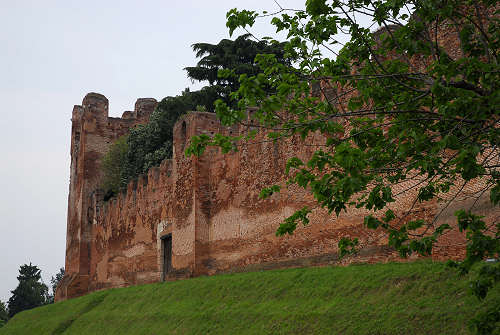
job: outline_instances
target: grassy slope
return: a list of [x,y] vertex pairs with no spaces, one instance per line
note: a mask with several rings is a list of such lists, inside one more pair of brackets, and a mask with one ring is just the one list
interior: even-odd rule
[[[162,283],[101,291],[79,298],[23,312],[17,315],[4,327],[0,329],[0,334],[221,334],[452,334],[467,334],[466,320],[478,310],[479,302],[467,292],[468,278],[458,277],[454,271],[439,263],[419,262],[406,264],[386,264],[294,269],[212,276],[167,283]],[[498,297],[500,293],[497,289],[492,295]]]

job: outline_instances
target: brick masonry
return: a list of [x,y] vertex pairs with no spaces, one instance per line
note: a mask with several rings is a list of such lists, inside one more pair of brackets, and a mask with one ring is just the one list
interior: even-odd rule
[[[350,210],[337,217],[318,207],[310,216],[311,222],[307,227],[299,226],[293,236],[276,237],[275,231],[283,219],[304,206],[317,206],[309,193],[301,189],[290,187],[266,200],[257,198],[261,188],[276,183],[284,185],[286,178],[283,171],[288,158],[295,156],[306,159],[313,153],[315,146],[303,146],[299,139],[293,138],[277,143],[266,141],[263,132],[249,143],[242,143],[237,152],[223,155],[218,148],[210,148],[199,158],[185,158],[184,151],[192,135],[221,133],[235,136],[247,132],[252,125],[227,128],[221,126],[213,113],[193,112],[185,115],[175,124],[173,157],[129,184],[127,190],[105,203],[98,188],[101,176],[100,161],[111,143],[135,125],[147,122],[156,105],[155,99],[138,99],[134,111],[125,112],[121,118],[108,118],[108,101],[102,94],[88,93],[81,104],[74,107],[72,117],[71,158],[65,275],[58,288],[56,295],[58,301],[82,295],[95,290],[226,272],[300,266],[400,260],[396,252],[387,247],[387,238],[382,231],[367,230],[363,225],[364,210]],[[463,258],[465,252],[465,237],[454,229],[441,238],[431,258],[439,260]],[[342,236],[359,237],[364,248],[358,255],[339,260],[337,256],[337,243]],[[407,219],[432,218],[442,210],[442,202],[431,201],[412,208]],[[172,269],[164,275],[162,237],[168,234],[172,235]],[[397,214],[408,213],[415,195],[409,191],[400,195],[391,207]],[[443,212],[438,223],[454,222],[453,211],[472,201],[458,198]],[[484,196],[479,202],[478,211],[490,221],[500,213],[490,205]],[[440,43],[455,50],[456,33],[443,28]],[[484,187],[481,182],[471,183],[463,190],[463,194],[471,194]],[[321,144],[325,139],[315,133],[306,140],[311,144]],[[402,191],[411,184],[398,186]]]

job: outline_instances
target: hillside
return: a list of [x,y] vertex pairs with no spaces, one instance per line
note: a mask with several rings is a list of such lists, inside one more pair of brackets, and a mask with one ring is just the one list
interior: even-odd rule
[[[468,277],[459,277],[455,271],[440,263],[418,262],[335,267],[305,268],[222,275],[101,291],[82,297],[26,311],[17,315],[4,327],[0,329],[1,334],[233,334],[468,334],[466,322],[480,307],[480,303],[467,292]],[[489,298],[500,296],[497,289]]]

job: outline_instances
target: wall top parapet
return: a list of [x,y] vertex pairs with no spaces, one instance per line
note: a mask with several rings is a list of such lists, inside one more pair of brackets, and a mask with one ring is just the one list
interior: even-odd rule
[[157,100],[153,98],[138,98],[135,103],[133,111],[124,111],[121,117],[109,117],[109,100],[102,94],[94,92],[87,93],[82,101],[82,105],[75,105],[72,112],[72,121],[79,121],[86,117],[95,118],[99,121],[106,122],[110,120],[118,121],[123,120],[146,120],[155,109],[158,104]]

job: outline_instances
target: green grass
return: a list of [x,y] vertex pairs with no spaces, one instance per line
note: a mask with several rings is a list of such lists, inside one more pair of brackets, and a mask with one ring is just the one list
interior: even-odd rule
[[[19,313],[0,330],[1,334],[237,334],[468,334],[467,322],[483,305],[467,291],[469,277],[459,277],[456,272],[441,263],[417,262],[335,267],[307,268],[221,275],[102,291],[85,296]],[[488,298],[500,297],[500,290],[494,290]]]

